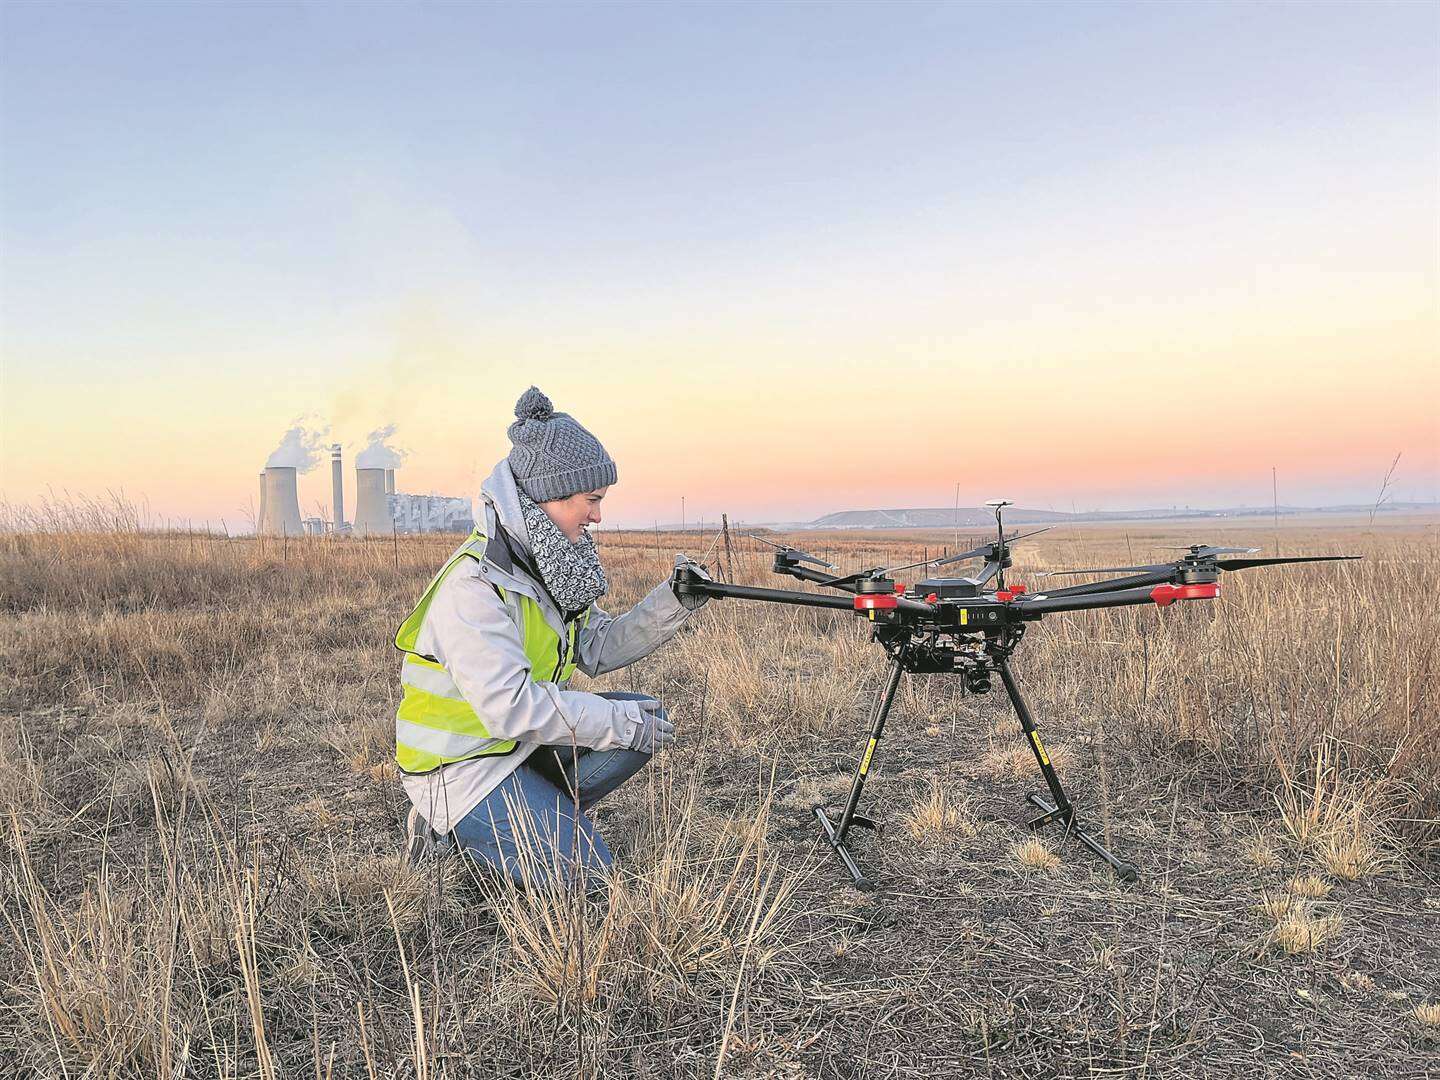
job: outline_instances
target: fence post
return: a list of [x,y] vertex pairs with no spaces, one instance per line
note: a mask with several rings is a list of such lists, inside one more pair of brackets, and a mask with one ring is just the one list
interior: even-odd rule
[[722,529],[726,555],[725,578],[727,582],[733,584],[735,580],[733,573],[733,552],[727,514],[722,512]]

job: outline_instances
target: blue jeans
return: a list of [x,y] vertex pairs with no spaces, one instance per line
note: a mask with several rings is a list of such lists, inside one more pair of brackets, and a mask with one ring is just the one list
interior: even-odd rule
[[[650,753],[625,749],[599,751],[579,746],[542,746],[456,825],[452,833],[460,845],[476,859],[508,874],[521,887],[541,876],[569,875],[606,869],[613,864],[611,852],[585,811],[640,770],[650,760]],[[650,696],[626,692],[606,692],[599,695],[614,700],[645,700]]]

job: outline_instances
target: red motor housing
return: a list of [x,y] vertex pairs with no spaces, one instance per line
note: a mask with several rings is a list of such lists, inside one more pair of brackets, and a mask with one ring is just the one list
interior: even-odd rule
[[1211,599],[1217,597],[1219,592],[1219,584],[1214,582],[1178,585],[1164,584],[1156,586],[1151,592],[1151,598],[1158,606],[1165,607],[1179,599]]

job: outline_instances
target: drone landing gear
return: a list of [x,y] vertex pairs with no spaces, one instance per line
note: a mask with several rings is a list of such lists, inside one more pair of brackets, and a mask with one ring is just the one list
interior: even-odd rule
[[1031,714],[1005,659],[1001,657],[996,665],[1026,737],[1040,767],[1051,795],[1050,801],[1032,792],[1027,800],[1043,812],[1027,823],[1030,829],[1037,830],[1053,822],[1062,822],[1065,836],[1074,836],[1089,850],[1107,863],[1122,881],[1134,881],[1138,875],[1134,866],[1123,861],[1109,851],[1090,830],[1079,826],[1075,811],[1041,742]]
[[874,882],[864,876],[844,842],[850,828],[856,825],[873,830],[877,828],[876,821],[855,812],[902,673],[902,665],[897,659],[893,664],[885,690],[876,701],[872,713],[869,739],[856,770],[846,805],[838,824],[833,823],[822,806],[815,807],[814,812],[831,846],[852,877],[855,887],[863,891],[872,891],[875,887]]
[[[1132,881],[1137,877],[1136,869],[1110,852],[1093,832],[1079,824],[1076,813],[1046,752],[1029,709],[1008,666],[1008,661],[1002,657],[995,664],[1049,789],[1050,799],[1032,793],[1027,800],[1042,812],[1027,824],[1034,831],[1054,822],[1062,823],[1065,836],[1073,836],[1086,848],[1106,862],[1121,880]],[[872,710],[869,738],[856,769],[846,804],[837,824],[823,807],[815,807],[814,813],[832,849],[850,874],[857,890],[872,891],[876,884],[862,872],[846,844],[849,830],[855,826],[876,830],[877,823],[856,810],[904,668],[898,658],[892,666],[887,683]]]

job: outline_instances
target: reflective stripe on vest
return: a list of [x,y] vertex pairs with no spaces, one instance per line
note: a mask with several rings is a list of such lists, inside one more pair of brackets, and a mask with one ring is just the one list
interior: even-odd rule
[[[439,586],[463,558],[483,561],[487,539],[478,529],[455,551],[430,582],[416,607],[397,632],[394,644],[406,654],[401,669],[402,699],[396,715],[396,761],[406,773],[425,773],[451,762],[482,756],[508,754],[517,747],[516,741],[492,738],[483,720],[467,701],[441,663],[416,651],[423,623]],[[495,586],[522,639],[522,646],[530,666],[529,677],[535,681],[567,682],[576,666],[578,628],[589,623],[590,610],[570,621],[565,640],[547,622],[538,602],[524,593]]]

